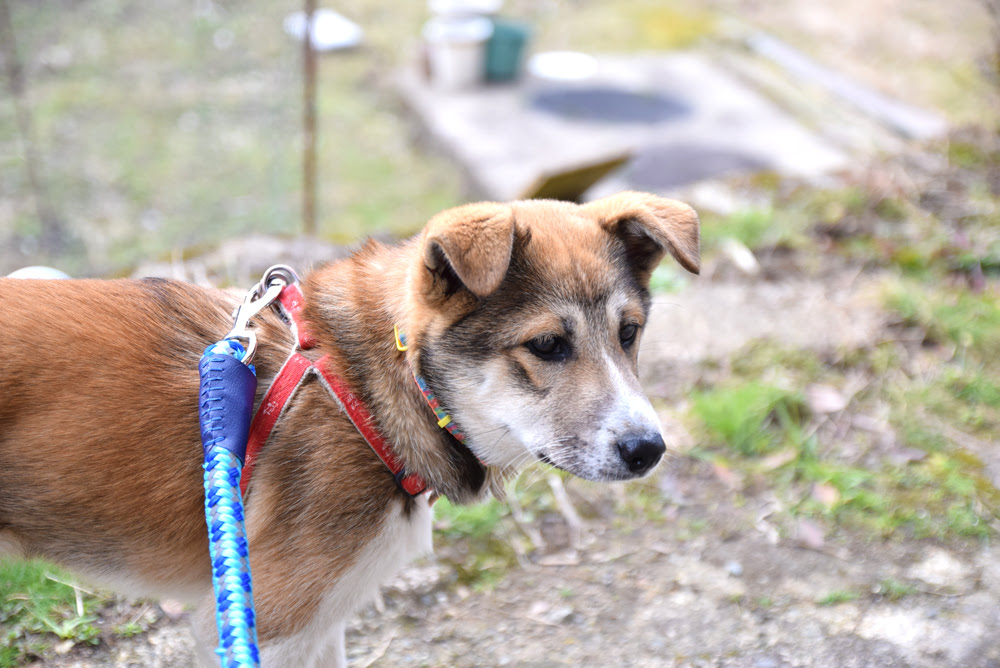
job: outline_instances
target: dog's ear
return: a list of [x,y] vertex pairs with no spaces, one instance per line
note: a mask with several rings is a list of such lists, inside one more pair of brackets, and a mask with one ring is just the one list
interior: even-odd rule
[[510,261],[514,235],[513,211],[509,205],[486,202],[453,208],[435,215],[426,226],[423,241],[423,261],[430,278],[430,290],[439,290],[448,296],[464,288],[478,298],[486,297],[497,289],[506,274]]
[[696,212],[688,205],[681,202],[644,193],[627,191],[583,205],[590,215],[596,218],[603,228],[623,241],[630,261],[643,282],[647,282],[651,272],[668,252],[688,271],[698,274],[700,270],[700,246],[699,220]]

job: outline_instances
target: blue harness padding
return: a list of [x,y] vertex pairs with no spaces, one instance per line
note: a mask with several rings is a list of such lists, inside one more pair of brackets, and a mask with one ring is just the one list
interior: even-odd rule
[[241,362],[247,351],[235,340],[228,339],[209,346],[200,360],[200,420],[204,459],[205,504],[216,606],[216,617],[220,644],[216,650],[223,668],[258,668],[259,662],[249,559],[240,481],[253,409],[257,381],[254,368]]

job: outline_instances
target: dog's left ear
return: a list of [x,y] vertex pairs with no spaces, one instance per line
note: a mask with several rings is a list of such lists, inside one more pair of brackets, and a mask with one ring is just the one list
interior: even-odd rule
[[595,218],[603,228],[623,241],[630,261],[643,282],[647,281],[652,271],[668,252],[688,271],[698,274],[700,270],[700,247],[699,219],[693,208],[681,202],[644,193],[627,191],[583,205],[588,213]]
[[437,214],[428,222],[423,239],[423,258],[430,280],[429,290],[440,291],[447,297],[464,288],[478,298],[486,297],[497,289],[505,276],[510,263],[514,234],[513,214],[510,205],[486,202],[456,207]]

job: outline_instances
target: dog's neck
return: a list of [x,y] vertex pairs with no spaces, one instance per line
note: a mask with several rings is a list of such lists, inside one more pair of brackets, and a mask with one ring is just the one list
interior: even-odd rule
[[408,471],[418,473],[439,493],[458,503],[468,503],[479,499],[487,492],[502,496],[503,474],[481,464],[470,450],[438,425],[412,375],[404,353],[396,348],[393,328],[397,325],[405,328],[410,324],[407,303],[407,267],[414,250],[413,244],[390,247],[370,243],[349,258],[312,273],[302,285],[307,302],[304,314],[309,330],[317,339],[316,353],[333,357],[337,372],[367,405],[379,428],[403,461]]

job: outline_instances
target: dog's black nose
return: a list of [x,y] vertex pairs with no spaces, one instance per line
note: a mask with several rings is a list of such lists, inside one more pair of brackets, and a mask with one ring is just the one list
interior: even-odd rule
[[643,435],[632,435],[624,437],[618,444],[618,448],[621,458],[626,464],[630,472],[639,475],[646,473],[656,465],[666,450],[662,437],[657,433]]

